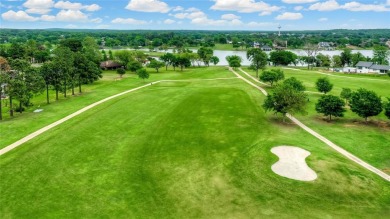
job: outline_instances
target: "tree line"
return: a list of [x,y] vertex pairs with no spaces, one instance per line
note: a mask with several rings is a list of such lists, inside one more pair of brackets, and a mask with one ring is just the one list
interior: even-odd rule
[[[374,92],[363,88],[353,91],[348,88],[343,88],[339,96],[326,94],[331,91],[334,85],[325,77],[317,80],[315,85],[318,91],[323,94],[315,105],[315,110],[320,113],[329,118],[329,122],[333,117],[343,117],[346,110],[346,106],[349,106],[351,111],[355,113],[360,117],[364,118],[367,123],[369,117],[376,116],[380,114],[384,110],[387,118],[390,119],[390,97],[387,102],[382,102],[382,98]],[[306,114],[306,105],[308,101],[308,97],[305,91],[305,87],[302,82],[293,77],[284,80],[284,73],[279,69],[272,69],[268,71],[263,71],[259,78],[259,80],[269,83],[271,87],[274,87],[271,94],[268,95],[262,106],[267,111],[272,111],[276,114],[280,112],[283,116],[283,122],[287,113],[291,114],[298,113]],[[283,82],[274,86],[273,84],[283,80]]]
[[[0,77],[1,93],[2,97],[8,97],[8,101],[11,118],[15,111],[22,113],[25,108],[32,105],[31,100],[36,95],[46,92],[46,102],[50,104],[49,93],[50,89],[55,91],[55,99],[59,100],[59,92],[66,98],[69,90],[73,96],[77,87],[80,94],[82,91],[82,85],[94,82],[103,76],[99,66],[101,60],[101,56],[95,40],[87,36],[84,40],[68,39],[62,41],[54,49],[48,50],[51,51],[40,66],[33,66],[34,62],[39,52],[34,52],[28,53],[26,47],[33,51],[39,51],[41,47],[35,43],[35,50],[29,47],[28,41],[25,47],[21,45],[17,48],[25,48],[21,52],[15,53],[8,53],[6,57],[0,56]],[[14,108],[13,100],[17,100],[20,105]],[[0,115],[2,115],[2,107],[0,103]]]

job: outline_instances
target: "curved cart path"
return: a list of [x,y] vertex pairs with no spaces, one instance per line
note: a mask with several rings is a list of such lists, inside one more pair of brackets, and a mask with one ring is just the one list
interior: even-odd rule
[[[374,173],[388,181],[390,181],[390,176],[385,173],[362,160],[344,149],[337,145],[332,142],[326,138],[308,127],[301,122],[290,114],[287,114],[288,119],[289,118],[296,124],[312,135],[320,140],[344,156],[365,168],[366,169]],[[229,68],[230,72],[231,71],[238,77],[247,83],[261,91],[264,95],[267,95],[267,92],[263,89],[247,79],[243,77],[233,70],[234,69]],[[256,80],[255,78],[251,76],[240,68],[239,70],[254,80]]]

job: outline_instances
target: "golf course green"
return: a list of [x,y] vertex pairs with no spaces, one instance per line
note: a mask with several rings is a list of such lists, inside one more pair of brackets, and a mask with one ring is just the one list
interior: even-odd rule
[[[112,95],[159,80],[163,81],[105,102],[51,129],[0,157],[0,218],[336,218],[384,218],[390,214],[390,183],[382,178],[351,161],[291,122],[283,123],[281,119],[271,113],[266,113],[261,106],[265,98],[263,94],[238,78],[225,67],[191,68],[182,72],[170,70],[151,74],[150,79],[144,82],[131,74],[126,74],[122,80],[116,80],[115,72],[105,72],[102,80],[93,85],[86,86],[82,95],[60,100],[47,105],[43,95],[34,100],[45,110],[40,113],[27,112],[14,118],[0,122],[0,149],[15,141],[88,105]],[[328,122],[314,110],[314,105],[321,94],[309,93],[308,115],[295,115],[305,124],[372,165],[388,173],[390,169],[390,125],[383,114],[365,124],[362,119],[350,112],[343,118]],[[270,169],[279,159],[270,149],[282,145],[287,145],[299,147],[312,153],[306,159],[307,165],[318,175],[315,180],[306,182],[294,180],[277,175]],[[338,95],[343,87],[357,88],[364,87],[377,91],[382,97],[390,97],[389,79],[368,80],[364,77],[346,78],[328,76],[335,87],[331,93]],[[324,76],[310,71],[303,72],[285,69],[286,78],[293,76],[302,81],[312,91],[316,79]]]

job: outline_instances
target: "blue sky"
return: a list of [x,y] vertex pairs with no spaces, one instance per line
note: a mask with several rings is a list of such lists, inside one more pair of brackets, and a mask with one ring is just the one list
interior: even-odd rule
[[278,25],[282,25],[282,30],[311,30],[334,29],[357,29],[390,28],[390,0],[265,0],[93,0],[72,0],[68,1],[48,0],[0,0],[0,28],[17,28],[40,29],[44,28],[101,29],[136,29],[215,30],[276,30]]

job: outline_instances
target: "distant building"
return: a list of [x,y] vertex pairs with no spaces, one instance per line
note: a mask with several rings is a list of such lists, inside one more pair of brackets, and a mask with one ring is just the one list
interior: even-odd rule
[[116,62],[112,60],[106,60],[108,61],[104,61],[100,63],[100,68],[106,70],[112,70],[124,67],[124,66],[119,63]]
[[261,47],[261,50],[264,51],[272,51],[272,48],[270,46],[266,45],[265,45]]
[[334,50],[334,44],[330,42],[322,42],[318,43],[318,45],[319,49],[324,50]]
[[372,62],[359,61],[356,65],[356,69],[355,72],[358,73],[376,73],[385,74],[389,72],[390,72],[390,66],[386,65],[377,65]]

